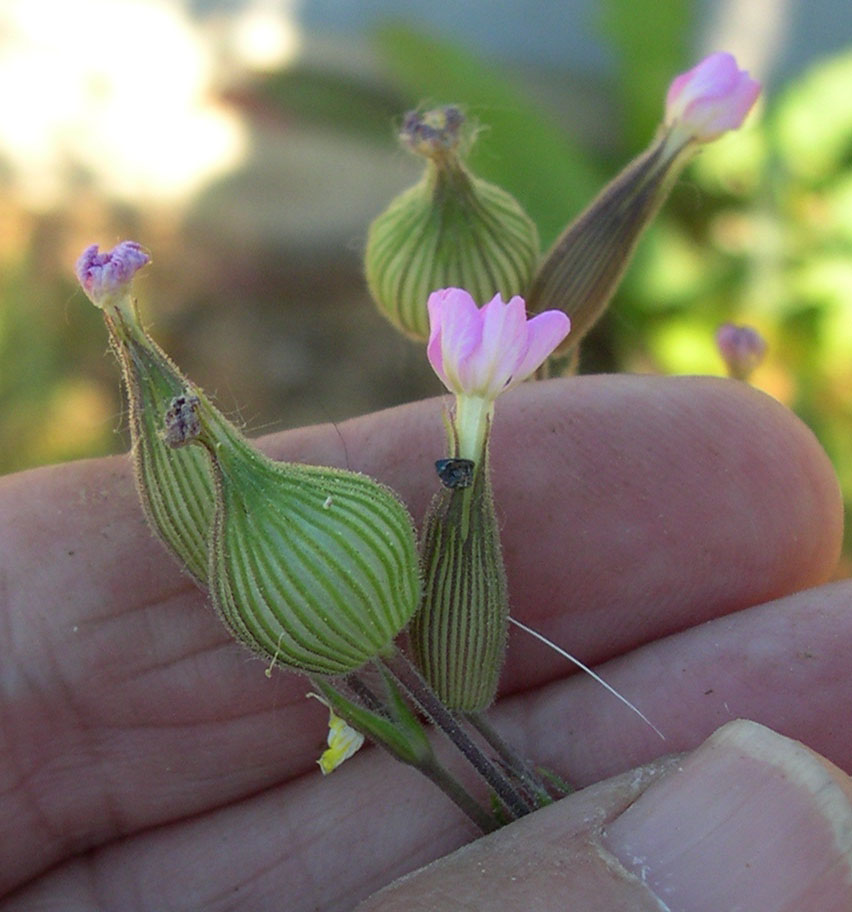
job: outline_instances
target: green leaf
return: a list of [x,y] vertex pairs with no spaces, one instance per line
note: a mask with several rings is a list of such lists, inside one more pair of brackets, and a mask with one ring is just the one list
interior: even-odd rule
[[401,762],[418,768],[432,757],[432,749],[422,727],[408,708],[394,685],[390,684],[391,708],[395,718],[388,719],[357,704],[340,694],[332,685],[320,678],[313,681],[335,713],[356,729],[384,747]]

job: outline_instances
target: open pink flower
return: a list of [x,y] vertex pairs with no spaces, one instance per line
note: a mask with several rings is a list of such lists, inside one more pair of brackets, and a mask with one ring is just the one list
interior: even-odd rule
[[133,241],[124,241],[108,252],[100,253],[97,245],[91,245],[83,251],[76,264],[76,275],[85,292],[96,306],[101,307],[115,296],[123,294],[136,272],[150,261],[150,257],[139,244]]
[[692,69],[676,77],[672,82],[667,93],[665,120],[666,125],[676,127],[698,142],[708,142],[741,125],[759,95],[761,86],[744,71],[739,70],[735,59],[730,53],[718,52],[708,56]]
[[480,309],[466,291],[456,288],[447,288],[431,294],[428,300],[430,327],[427,355],[434,370],[449,390],[459,396],[477,397],[490,402],[503,392],[528,378],[569,333],[570,319],[560,311],[548,311],[527,319],[524,300],[517,295],[505,303],[499,294]]

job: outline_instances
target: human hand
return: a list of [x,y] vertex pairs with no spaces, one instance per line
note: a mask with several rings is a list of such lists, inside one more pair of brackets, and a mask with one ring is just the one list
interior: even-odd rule
[[[500,399],[492,446],[495,499],[505,519],[503,537],[514,615],[591,663],[666,734],[666,743],[602,689],[525,635],[513,631],[495,723],[523,753],[583,786],[654,761],[651,772],[597,786],[526,818],[367,903],[364,909],[583,909],[619,907],[605,889],[642,889],[613,866],[595,869],[570,849],[596,840],[596,826],[636,800],[633,821],[662,806],[699,816],[707,795],[734,790],[742,770],[730,763],[718,780],[708,779],[706,756],[773,738],[754,726],[738,727],[684,761],[683,775],[662,754],[691,750],[727,720],[748,717],[801,740],[846,769],[852,768],[852,730],[844,722],[852,693],[846,665],[852,630],[847,582],[822,587],[837,559],[841,527],[839,497],[831,468],[811,434],[783,408],[741,384],[693,378],[590,377],[526,385]],[[285,672],[266,679],[263,663],[248,658],[148,531],[132,487],[127,459],[120,457],[42,469],[0,479],[0,795],[0,910],[347,910],[396,877],[455,849],[476,835],[454,806],[417,774],[375,750],[362,751],[326,780],[314,768],[327,729],[323,707],[305,699],[306,681]],[[444,447],[439,405],[433,400],[345,423],[268,437],[264,447],[277,458],[345,466],[367,472],[397,489],[419,517],[436,485],[432,464]],[[779,793],[781,808],[809,807],[767,852],[778,877],[803,876],[787,859],[803,860],[828,825],[802,797],[808,792],[782,762],[772,773],[746,762],[749,794],[782,778],[793,790]],[[623,849],[635,833],[626,814],[609,826],[607,848],[624,864]],[[848,909],[852,891],[820,903],[749,907]],[[766,799],[749,816],[774,826],[778,807]],[[645,786],[687,783],[677,801]],[[833,819],[849,826],[849,801],[836,800]],[[622,908],[641,909],[647,892],[620,898]],[[805,752],[790,744],[803,769]]]

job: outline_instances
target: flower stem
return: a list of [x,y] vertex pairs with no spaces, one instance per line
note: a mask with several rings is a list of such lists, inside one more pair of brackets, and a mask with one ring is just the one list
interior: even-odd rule
[[533,796],[538,807],[552,803],[553,799],[549,793],[544,783],[534,770],[502,737],[482,712],[464,714],[466,719],[482,736],[485,740],[495,751],[509,770],[525,787]]
[[448,771],[437,760],[417,768],[445,793],[485,834],[496,831],[500,825],[494,817],[486,811]]
[[461,726],[457,718],[443,705],[416,668],[402,652],[396,651],[393,655],[382,660],[382,664],[409,694],[414,701],[446,735],[474,768],[491,787],[514,818],[521,817],[536,809],[515,787],[499,768],[479,747]]
[[[441,764],[433,754],[426,756],[420,755],[416,761],[412,758],[406,761],[384,741],[374,729],[370,734],[371,739],[395,758],[415,768],[441,789],[476,825],[484,833],[494,832],[499,825],[496,819],[483,808],[454,776]],[[355,697],[370,711],[380,713],[392,721],[393,714],[386,704],[358,674],[353,673],[345,677],[345,684]]]

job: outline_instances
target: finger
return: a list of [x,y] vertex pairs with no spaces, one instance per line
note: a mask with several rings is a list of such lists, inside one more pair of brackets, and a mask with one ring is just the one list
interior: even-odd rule
[[[231,643],[211,612],[144,527],[123,460],[100,460],[3,479],[0,489],[4,618],[4,749],[0,775],[17,838],[2,841],[27,858],[51,860],[109,837],[240,797],[311,768],[324,723],[323,713],[303,702],[303,682],[285,675],[272,683]],[[515,611],[542,624],[586,658],[610,655],[655,636],[823,578],[836,557],[839,538],[838,494],[828,465],[810,433],[777,404],[736,384],[704,380],[589,378],[522,388],[501,402],[493,442],[496,483]],[[369,472],[398,488],[418,515],[436,484],[430,462],[444,447],[438,404],[434,400],[333,427],[306,429],[268,442],[279,457],[346,465]],[[562,667],[521,645],[509,662],[509,683],[528,686],[559,673]]]
[[812,589],[720,618],[654,642],[595,668],[600,675],[638,708],[665,736],[664,742],[650,726],[588,676],[578,675],[504,700],[491,712],[496,725],[515,748],[580,787],[648,762],[662,754],[693,749],[720,725],[737,718],[750,718],[809,745],[843,769],[852,771],[852,727],[838,722],[847,717],[852,701],[852,681],[848,673],[850,644],[852,640],[852,582],[844,581]]
[[[287,788],[276,788],[213,813],[151,830],[67,864],[45,879],[37,891],[23,893],[28,909],[50,896],[74,897],[79,909],[96,908],[106,894],[117,909],[127,906],[129,891],[141,891],[160,909],[178,905],[175,889],[204,898],[201,907],[214,907],[218,897],[239,894],[247,910],[275,906],[275,897],[287,896],[288,909],[343,909],[392,878],[458,847],[474,835],[465,819],[429,783],[376,750],[357,756],[329,778],[307,776]],[[654,687],[648,712],[670,736],[665,746],[651,739],[642,742],[626,717],[606,705],[607,696],[578,677],[511,698],[496,717],[520,745],[531,757],[581,781],[595,781],[608,770],[627,768],[638,748],[648,757],[695,744],[702,736],[690,739],[689,719],[712,730],[719,709],[760,713],[779,707],[776,691],[789,692],[796,712],[785,717],[787,727],[806,726],[811,715],[822,715],[825,729],[849,701],[849,688],[834,673],[844,667],[852,625],[847,608],[852,584],[833,585],[743,612],[642,648],[638,653],[640,672],[632,678],[623,659],[613,661],[605,672],[627,692],[646,681]],[[743,642],[786,640],[785,626],[798,635],[752,670],[756,681],[774,669],[763,690],[755,690],[752,680],[735,678],[700,715],[707,670],[718,666],[723,674]],[[703,657],[690,686],[668,679],[667,663],[681,671]],[[804,644],[819,658],[783,675]],[[597,791],[592,806],[606,805]],[[716,655],[708,654],[708,641],[716,643]],[[631,774],[625,783],[642,782]]]
[[[527,908],[555,912],[570,908],[589,910],[677,910],[759,909],[763,912],[789,912],[794,909],[847,910],[852,904],[852,788],[847,776],[802,745],[748,721],[727,724],[678,767],[639,787],[621,779],[601,784],[508,827],[403,880],[359,906],[359,912],[409,912],[437,908],[451,912],[476,907],[497,911]],[[629,805],[612,812],[626,791]]]

